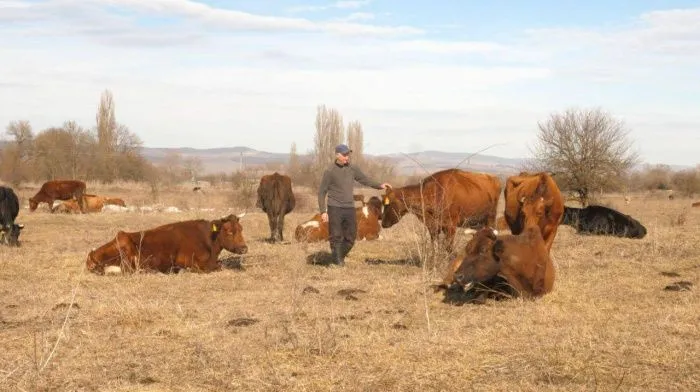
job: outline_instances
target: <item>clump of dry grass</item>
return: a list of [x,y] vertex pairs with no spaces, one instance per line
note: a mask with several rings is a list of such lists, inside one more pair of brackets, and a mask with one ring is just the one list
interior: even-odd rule
[[[191,210],[180,213],[127,213],[68,215],[21,211],[19,219],[25,225],[22,248],[0,247],[0,390],[198,391],[359,390],[414,391],[469,389],[485,391],[524,390],[665,390],[692,391],[700,389],[700,333],[698,327],[700,252],[697,246],[700,211],[689,211],[684,226],[672,225],[666,212],[680,210],[688,200],[633,200],[620,210],[640,220],[650,232],[643,240],[576,235],[570,227],[562,226],[552,248],[557,272],[554,291],[539,300],[488,301],[483,305],[450,306],[427,286],[442,278],[447,260],[427,249],[425,228],[414,216],[406,216],[394,227],[382,231],[383,241],[359,241],[350,254],[345,268],[333,268],[309,263],[309,256],[328,252],[328,244],[270,244],[265,241],[270,232],[265,215],[252,209],[242,221],[250,252],[216,273],[144,274],[96,276],[83,271],[88,250],[110,240],[118,230],[137,231],[177,220],[220,217],[230,208],[227,193],[206,193],[201,204],[215,211]],[[308,218],[308,212],[289,213],[284,234],[290,240],[295,226]],[[148,200],[148,188],[114,190],[116,197]],[[166,205],[192,197],[177,189],[163,189],[161,196]],[[691,291],[663,291],[664,287],[678,280],[694,282]],[[455,250],[469,238],[460,234]],[[234,256],[224,252],[220,257],[226,261]]]

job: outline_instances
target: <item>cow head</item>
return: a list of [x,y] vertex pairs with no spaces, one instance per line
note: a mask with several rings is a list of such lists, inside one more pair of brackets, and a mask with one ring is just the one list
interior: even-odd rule
[[37,209],[38,205],[38,201],[37,201],[32,197],[30,198],[29,199],[29,210],[33,212],[34,211]]
[[380,219],[382,218],[382,202],[380,198],[376,196],[372,196],[365,204],[369,211],[372,212]]
[[9,245],[10,246],[20,246],[19,238],[20,232],[24,227],[24,225],[12,223],[7,225],[3,225],[0,229],[0,243]]
[[[500,258],[495,251],[502,248],[502,241],[498,240],[496,236],[496,232],[492,228],[484,227],[475,233],[471,240],[467,243],[461,265],[455,272],[455,282],[466,291],[470,289],[476,283],[485,281],[495,276],[500,270]],[[497,244],[500,244],[497,250]]]
[[520,205],[521,217],[523,225],[523,228],[538,226],[542,219],[546,217],[548,211],[553,204],[553,200],[549,200],[545,201],[544,197],[539,196],[529,197],[531,198],[523,197],[519,200]]
[[388,228],[397,223],[401,218],[404,215],[408,212],[408,209],[404,202],[397,197],[395,190],[390,188],[386,192],[382,197],[383,210],[382,217],[382,228]]
[[244,213],[237,215],[231,215],[211,222],[211,233],[212,239],[225,249],[233,253],[240,254],[245,254],[248,249],[242,234],[243,229],[239,221],[245,214]]

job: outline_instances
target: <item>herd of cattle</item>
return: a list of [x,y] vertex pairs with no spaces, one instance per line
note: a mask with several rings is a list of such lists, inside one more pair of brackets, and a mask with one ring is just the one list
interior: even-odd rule
[[[560,224],[572,225],[578,233],[643,239],[647,232],[645,227],[634,218],[607,207],[594,205],[583,208],[566,207],[560,191],[550,173],[522,173],[507,178],[503,192],[505,203],[502,220],[497,220],[497,207],[502,188],[501,181],[493,175],[449,169],[434,173],[415,184],[389,189],[380,197],[371,197],[366,203],[362,195],[355,199],[363,204],[356,209],[357,225],[357,239],[378,240],[381,228],[390,228],[408,213],[414,214],[424,223],[432,239],[437,241],[443,234],[446,247],[450,250],[457,230],[461,228],[474,234],[464,248],[457,252],[440,287],[453,291],[505,291],[516,296],[537,297],[551,292],[556,275],[550,252]],[[220,268],[219,254],[224,249],[236,254],[244,254],[248,251],[241,224],[244,213],[213,220],[192,220],[176,222],[137,232],[118,231],[113,239],[88,253],[86,266],[89,271],[100,274],[114,270],[124,271],[151,270],[170,272],[186,269],[209,272]],[[29,199],[29,211],[35,211],[40,203],[48,203],[52,212],[96,212],[110,204],[125,206],[124,200],[87,194],[85,182],[73,180],[58,180],[44,183],[39,191]],[[296,207],[291,178],[275,173],[261,177],[257,192],[257,206],[267,214],[272,242],[283,241],[284,217]],[[20,233],[24,226],[15,222],[19,209],[19,200],[12,188],[0,187],[0,243],[18,246]],[[296,227],[294,235],[297,242],[327,241],[329,225],[317,214]],[[52,207],[56,199],[65,201],[58,207]],[[508,229],[512,234],[499,234],[499,229]]]

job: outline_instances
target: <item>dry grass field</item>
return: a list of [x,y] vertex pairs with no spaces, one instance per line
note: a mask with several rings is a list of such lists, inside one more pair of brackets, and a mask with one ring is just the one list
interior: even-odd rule
[[[225,269],[209,274],[186,273],[98,276],[85,272],[84,260],[89,250],[108,241],[120,229],[135,231],[189,218],[217,218],[242,208],[229,209],[236,197],[230,189],[209,189],[201,196],[185,188],[160,191],[162,205],[175,205],[184,212],[134,212],[75,215],[49,214],[45,208],[30,214],[24,207],[17,221],[25,225],[22,248],[0,247],[0,391],[456,391],[700,391],[700,209],[690,209],[691,199],[672,200],[634,195],[630,206],[614,195],[603,201],[640,220],[650,233],[642,240],[579,236],[569,226],[561,226],[552,250],[557,272],[554,292],[534,301],[516,299],[458,306],[443,302],[443,294],[429,287],[441,279],[448,260],[425,253],[424,231],[414,218],[408,217],[383,233],[383,240],[357,243],[343,269],[312,264],[327,253],[327,243],[303,245],[292,240],[295,226],[313,214],[313,195],[305,195],[299,209],[286,217],[285,244],[272,245],[263,240],[270,234],[265,216],[252,208],[242,222],[250,253],[239,258],[222,251]],[[154,204],[147,186],[123,185],[96,187],[89,183],[87,191],[121,198],[134,205]],[[680,279],[694,284],[690,291],[666,291],[664,287]],[[23,207],[38,186],[19,189]]]

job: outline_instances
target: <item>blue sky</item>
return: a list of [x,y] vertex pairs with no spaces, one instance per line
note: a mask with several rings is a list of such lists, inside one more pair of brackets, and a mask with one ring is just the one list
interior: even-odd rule
[[266,151],[286,152],[294,141],[302,152],[312,147],[316,107],[321,104],[338,109],[346,121],[358,120],[364,125],[366,152],[385,153],[436,150],[467,153],[498,143],[487,153],[507,157],[527,157],[536,138],[538,121],[570,107],[601,107],[626,122],[636,149],[647,163],[693,165],[700,162],[700,4],[696,1],[460,1],[413,2],[393,0],[300,1],[86,0],[0,0],[0,125],[21,119],[30,120],[36,131],[74,119],[87,128],[93,126],[99,95],[107,88],[115,95],[117,118],[143,139],[145,146],[210,148],[243,145]]

